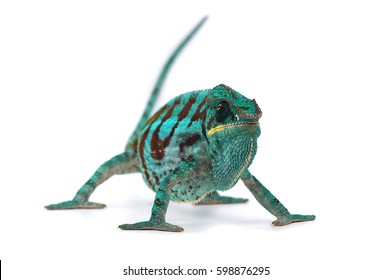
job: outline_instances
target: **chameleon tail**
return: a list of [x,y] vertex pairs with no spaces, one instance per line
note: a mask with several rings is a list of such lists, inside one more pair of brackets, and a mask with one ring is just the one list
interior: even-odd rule
[[134,148],[136,144],[138,135],[145,125],[151,114],[151,112],[156,102],[158,96],[161,90],[161,88],[172,65],[175,60],[180,53],[197,32],[201,27],[207,19],[207,15],[201,19],[201,20],[191,31],[181,42],[176,48],[167,61],[161,71],[154,88],[152,92],[147,105],[142,116],[137,125],[134,131],[131,135],[128,141],[125,149],[126,151],[130,150]]

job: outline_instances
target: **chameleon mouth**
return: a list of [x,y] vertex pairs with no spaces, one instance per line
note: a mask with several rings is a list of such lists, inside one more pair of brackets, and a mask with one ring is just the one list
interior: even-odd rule
[[259,124],[259,122],[257,121],[255,122],[244,122],[227,124],[223,125],[219,125],[213,128],[208,131],[208,138],[216,132],[221,131],[227,129],[235,128],[239,127],[252,126],[258,126]]

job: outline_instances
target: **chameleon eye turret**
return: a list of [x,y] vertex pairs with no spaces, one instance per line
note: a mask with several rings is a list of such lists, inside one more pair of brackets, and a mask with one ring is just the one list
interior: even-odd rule
[[229,104],[225,101],[222,101],[222,102],[218,104],[216,111],[216,121],[219,122],[223,122],[229,114],[230,112],[230,108]]
[[206,21],[206,16],[195,26],[174,51],[164,66],[153,91],[143,115],[129,139],[124,152],[117,155],[101,165],[80,189],[72,200],[46,206],[50,210],[83,208],[88,209],[104,208],[104,204],[89,201],[89,197],[99,185],[114,175],[140,172],[149,188],[155,193],[150,219],[142,222],[119,225],[122,230],[156,230],[177,232],[184,231],[182,227],[165,222],[166,212],[170,201],[183,202],[198,204],[229,204],[246,202],[247,199],[222,196],[218,192],[232,188],[240,179],[264,208],[277,218],[272,225],[281,226],[295,222],[315,220],[315,216],[291,214],[273,194],[268,190],[250,173],[249,168],[256,154],[257,148],[257,139],[260,135],[259,119],[263,113],[255,101],[247,98],[228,86],[221,84],[213,88],[188,92],[174,98],[152,115],[151,113],[163,83],[174,61],[182,50]]

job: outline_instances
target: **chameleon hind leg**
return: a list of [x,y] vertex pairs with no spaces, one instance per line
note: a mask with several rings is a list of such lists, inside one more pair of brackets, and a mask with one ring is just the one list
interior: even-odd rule
[[282,226],[287,225],[291,223],[315,220],[316,216],[314,215],[309,215],[291,214],[275,196],[268,190],[247,170],[245,170],[241,178],[245,185],[251,192],[255,197],[260,204],[273,215],[278,218],[272,224],[275,226]]
[[195,205],[205,205],[224,204],[229,204],[244,203],[248,201],[248,199],[242,198],[238,198],[226,196],[221,196],[217,191],[213,191],[215,192],[210,193],[206,196],[197,204]]
[[123,174],[135,172],[139,171],[138,160],[136,156],[133,153],[125,152],[116,156],[115,156],[101,165],[85,184],[81,187],[72,200],[50,205],[44,206],[49,210],[74,209],[91,209],[104,208],[105,204],[93,202],[88,201],[90,196],[94,192],[97,187],[112,176],[118,174]]

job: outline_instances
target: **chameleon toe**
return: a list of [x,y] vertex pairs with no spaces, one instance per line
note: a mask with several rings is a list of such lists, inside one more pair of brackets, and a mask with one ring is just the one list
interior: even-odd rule
[[314,215],[307,215],[293,214],[292,217],[292,223],[297,222],[311,221],[316,219],[316,216]]
[[141,222],[133,224],[124,224],[119,226],[120,229],[125,230],[156,230],[160,231],[177,232],[182,232],[183,228],[178,226],[167,223],[165,223],[155,224],[149,221],[144,221],[146,222]]
[[288,217],[280,218],[272,222],[272,225],[275,226],[284,226],[292,223],[310,221],[315,220],[316,216],[314,215],[307,215],[293,214]]
[[51,210],[57,210],[76,209],[100,209],[106,207],[106,205],[104,204],[92,202],[79,202],[71,200],[72,201],[67,201],[55,204],[52,204],[45,206],[46,209]]
[[226,196],[220,196],[215,198],[207,197],[206,197],[197,204],[198,205],[206,205],[225,204],[231,204],[244,203],[248,202],[248,199],[242,198],[238,198]]

